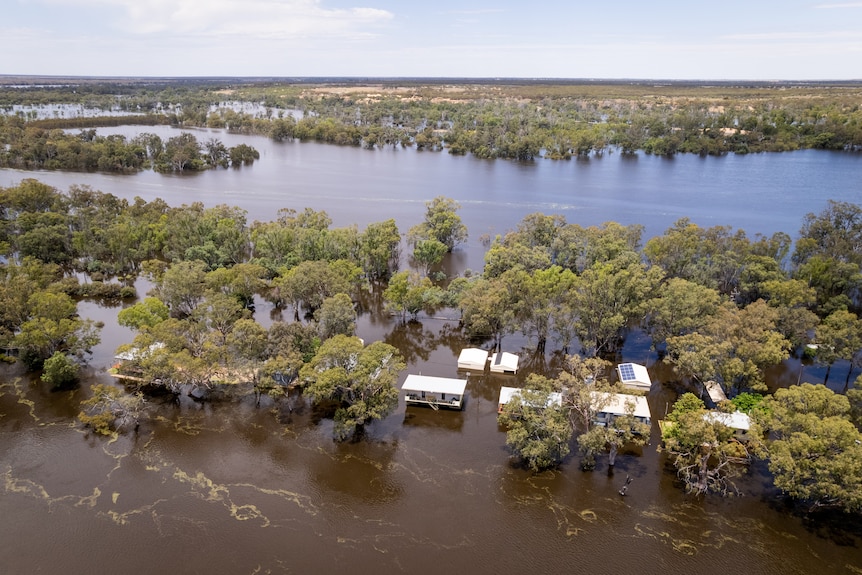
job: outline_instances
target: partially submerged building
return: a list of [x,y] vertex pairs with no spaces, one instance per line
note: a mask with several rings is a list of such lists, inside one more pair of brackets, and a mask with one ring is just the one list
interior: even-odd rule
[[647,425],[651,425],[651,413],[648,402],[646,397],[627,394],[594,391],[593,394],[594,399],[598,402],[604,403],[604,405],[597,413],[593,421],[594,424],[604,426],[613,426],[614,421],[617,417],[628,415],[630,405],[633,409],[631,415],[639,422]]
[[634,389],[649,391],[652,385],[652,382],[646,367],[642,365],[634,363],[620,363],[616,368],[619,380],[623,386]]
[[518,355],[506,352],[497,352],[491,357],[490,370],[493,373],[498,373],[510,375],[514,375],[517,374],[519,359]]
[[486,367],[489,357],[489,353],[488,351],[476,348],[464,348],[460,354],[457,363],[457,367],[461,369],[477,371],[484,371]]
[[402,386],[402,390],[405,394],[405,401],[407,405],[426,405],[436,410],[441,407],[462,410],[467,380],[409,374]]
[[738,411],[730,413],[715,411],[708,411],[703,418],[710,422],[718,422],[732,429],[736,438],[741,441],[745,441],[749,439],[749,433],[751,425],[751,420],[748,414]]
[[[511,401],[522,401],[521,393],[525,390],[521,388],[502,386],[500,392],[498,403],[498,413],[502,412],[505,405]],[[549,394],[547,404],[542,407],[562,406],[562,394],[557,392],[553,392]]]

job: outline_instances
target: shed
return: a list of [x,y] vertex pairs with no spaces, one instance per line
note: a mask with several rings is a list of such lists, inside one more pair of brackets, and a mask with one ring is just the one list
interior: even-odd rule
[[633,417],[641,423],[651,425],[651,412],[646,397],[633,395],[604,392],[593,392],[593,397],[598,400],[606,401],[606,403],[596,415],[593,422],[598,425],[605,426],[612,425],[614,421],[617,417],[627,415],[627,404],[631,402],[634,406]]
[[405,393],[405,401],[408,405],[412,404],[425,405],[429,406],[436,410],[440,407],[445,407],[453,409],[462,409],[467,380],[437,377],[409,374],[401,388]]
[[642,365],[633,363],[620,363],[616,368],[619,379],[623,386],[633,389],[648,390],[651,388],[652,382],[646,367]]
[[490,367],[490,371],[494,373],[499,373],[512,375],[516,374],[518,369],[519,357],[514,354],[506,352],[497,352],[492,357]]
[[489,353],[488,351],[476,348],[465,348],[460,353],[457,363],[457,367],[460,369],[484,371],[489,357]]
[[[514,399],[520,399],[521,388],[502,386],[500,392],[498,404],[498,413],[502,412],[505,405]],[[555,392],[549,393],[547,406],[549,407],[554,405],[558,406],[562,406],[562,394]]]

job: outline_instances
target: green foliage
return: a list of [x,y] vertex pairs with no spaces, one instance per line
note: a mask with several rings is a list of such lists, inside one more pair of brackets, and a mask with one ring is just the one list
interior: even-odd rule
[[342,335],[353,336],[356,329],[356,319],[357,315],[351,298],[346,294],[341,293],[324,300],[322,305],[314,314],[315,319],[318,323],[321,339],[325,340],[336,335]]
[[790,496],[808,503],[811,509],[832,507],[855,513],[862,511],[862,433],[850,422],[851,406],[846,396],[836,394],[824,386],[805,383],[801,385],[779,390],[766,401],[771,413],[765,420],[771,429],[774,438],[769,445],[769,469],[773,473],[776,486]]
[[673,409],[667,416],[667,421],[675,422],[684,414],[694,412],[702,413],[705,409],[704,402],[693,393],[687,392],[679,397],[674,404]]
[[434,238],[424,240],[419,240],[414,244],[413,259],[423,270],[426,276],[432,268],[440,263],[447,252],[450,251],[446,245]]
[[456,245],[465,242],[467,238],[467,229],[456,212],[460,207],[459,203],[443,196],[439,196],[426,203],[426,211],[424,223],[412,227],[408,234],[414,245],[420,241],[433,239],[442,244],[451,252]]
[[144,328],[150,328],[169,318],[170,311],[167,305],[157,298],[153,297],[146,297],[144,300],[120,311],[117,318],[119,325],[131,328],[137,330]]
[[636,318],[643,304],[651,295],[662,273],[655,268],[647,270],[643,264],[636,262],[629,262],[622,256],[620,259],[596,264],[586,270],[577,278],[568,294],[568,303],[578,314],[573,326],[574,332],[589,355],[595,355],[617,350],[622,341],[623,331],[630,321]]
[[506,404],[498,417],[499,423],[507,428],[506,442],[516,457],[523,461],[525,465],[535,472],[554,467],[568,455],[570,449],[569,445],[573,432],[567,415],[563,407],[554,403],[549,395],[555,391],[550,381],[532,373],[525,382],[525,386],[511,401]]
[[764,397],[763,395],[746,392],[743,392],[730,400],[737,411],[747,414],[750,414],[756,410],[761,410],[766,409],[766,405],[763,403]]
[[670,278],[659,287],[657,297],[651,299],[645,304],[648,311],[646,326],[651,336],[654,348],[662,345],[670,337],[693,333],[704,327],[716,312],[719,304],[719,295],[716,290],[696,284],[682,278]]
[[406,366],[398,350],[382,342],[376,342],[364,348],[359,338],[337,335],[322,344],[312,360],[302,368],[300,376],[305,386],[305,392],[315,401],[331,400],[339,404],[335,414],[335,436],[338,441],[354,437],[369,423],[386,416],[394,410],[398,402],[398,390],[395,386],[399,372]]
[[27,319],[21,324],[18,333],[13,337],[13,342],[21,351],[21,356],[30,369],[39,369],[43,362],[57,352],[81,357],[99,342],[98,332],[92,321],[79,319],[76,315],[76,304],[65,294],[40,291],[30,296],[27,302]]
[[478,339],[491,338],[496,346],[500,345],[504,336],[514,330],[515,323],[513,295],[509,291],[506,285],[500,278],[490,279],[480,278],[470,283],[460,295],[458,305],[462,312],[461,324],[469,338]]
[[63,353],[58,351],[45,361],[43,367],[43,372],[41,376],[42,381],[49,384],[56,389],[69,387],[77,383],[79,367],[73,360]]
[[97,433],[103,435],[109,435],[132,427],[136,428],[146,409],[146,402],[141,393],[126,394],[122,389],[102,384],[97,384],[92,387],[92,396],[81,402],[81,410],[78,416],[79,421],[86,426],[91,428]]
[[742,443],[736,436],[734,430],[726,425],[718,418],[710,417],[700,400],[692,394],[686,393],[677,401],[668,417],[669,424],[665,425],[663,432],[663,442],[679,477],[683,482],[688,493],[700,495],[712,492],[724,495],[740,495],[739,490],[733,480],[746,471],[748,466],[753,459],[764,453],[756,426],[749,432],[750,440]]
[[669,337],[667,341],[668,358],[679,373],[702,382],[714,380],[722,384],[727,392],[739,392],[749,389],[756,391],[765,390],[763,373],[766,368],[779,363],[789,356],[790,342],[780,333],[775,330],[778,314],[761,299],[741,310],[731,304],[726,304],[718,308],[717,312],[700,331],[680,336]]
[[838,310],[828,315],[816,329],[816,337],[817,347],[815,357],[816,362],[829,367],[824,378],[824,384],[828,379],[829,371],[833,363],[840,359],[851,361],[851,368],[848,372],[846,383],[848,386],[853,364],[862,351],[862,323],[856,315],[844,310]]
[[427,277],[421,278],[406,271],[395,273],[391,278],[383,295],[385,305],[392,311],[400,314],[402,321],[406,320],[408,315],[415,320],[420,312],[424,311],[430,314],[435,309],[444,303],[445,295],[443,290],[433,284]]
[[360,243],[359,254],[362,261],[362,268],[368,278],[372,279],[379,279],[388,277],[397,266],[400,255],[400,234],[393,218],[385,221],[369,224],[359,239]]

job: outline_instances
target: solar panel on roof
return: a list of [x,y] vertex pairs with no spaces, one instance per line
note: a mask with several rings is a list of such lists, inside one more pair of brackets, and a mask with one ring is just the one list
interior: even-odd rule
[[628,381],[635,380],[634,369],[631,363],[627,363],[625,364],[621,364],[618,366],[621,377],[623,381]]

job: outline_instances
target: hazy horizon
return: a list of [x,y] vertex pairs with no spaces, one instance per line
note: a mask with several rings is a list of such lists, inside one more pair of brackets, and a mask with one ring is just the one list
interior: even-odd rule
[[862,78],[862,2],[729,0],[717,7],[670,0],[659,4],[620,0],[608,8],[589,2],[551,0],[531,8],[508,1],[470,0],[412,3],[382,0],[13,0],[0,26],[8,56],[0,68],[3,75],[96,77],[399,78],[732,81],[844,81]]

